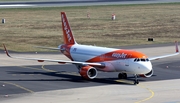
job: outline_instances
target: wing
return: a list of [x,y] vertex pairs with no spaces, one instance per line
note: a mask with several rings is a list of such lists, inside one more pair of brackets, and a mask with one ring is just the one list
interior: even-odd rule
[[6,47],[3,43],[4,49],[8,57],[18,59],[31,60],[35,60],[39,62],[44,62],[45,61],[52,62],[63,63],[61,64],[70,63],[75,64],[88,65],[93,66],[104,67],[104,64],[102,63],[96,63],[86,62],[72,61],[59,60],[51,59],[35,58],[29,58],[23,57],[11,56],[6,48]]
[[149,60],[157,60],[163,58],[174,56],[179,54],[178,42],[176,40],[175,42],[175,46],[176,52],[172,54],[165,55],[154,57],[149,58]]

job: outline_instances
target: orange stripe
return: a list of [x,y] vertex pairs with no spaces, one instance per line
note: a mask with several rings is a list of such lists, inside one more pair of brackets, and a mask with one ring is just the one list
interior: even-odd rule
[[100,55],[93,58],[85,62],[98,62],[109,61],[121,59],[137,58],[147,58],[147,56],[142,53],[130,50],[118,50],[111,52]]

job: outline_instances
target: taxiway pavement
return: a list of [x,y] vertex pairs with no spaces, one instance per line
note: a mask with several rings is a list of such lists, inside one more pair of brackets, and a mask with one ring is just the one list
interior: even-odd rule
[[[98,77],[95,79],[90,81],[84,80],[80,77],[76,68],[76,67],[70,64],[62,65],[55,63],[51,63],[47,62],[41,63],[34,61],[13,59],[9,58],[1,51],[0,56],[0,92],[0,97],[1,103],[12,103],[16,102],[21,103],[30,103],[34,102],[53,103],[59,102],[74,103],[84,102],[89,103],[97,103],[101,102],[108,103],[110,102],[115,103],[124,102],[122,103],[137,102],[137,103],[144,102],[150,103],[155,102],[171,102],[175,103],[180,102],[180,55],[177,56],[159,60],[155,61],[152,61],[154,70],[154,75],[150,78],[139,78],[141,84],[137,85],[132,85],[132,79],[133,79],[132,75],[127,75],[129,76],[128,80],[118,80],[117,77],[118,73],[111,73],[99,72]],[[158,46],[154,47],[149,47],[145,46],[145,48],[132,48],[135,50],[140,51],[148,55],[149,57],[154,56],[167,54],[175,52],[175,46],[167,45],[161,47]],[[29,57],[36,57],[60,59],[69,60],[64,56],[57,53],[52,54],[44,53],[12,53],[12,55],[24,56]]]
[[116,4],[120,5],[123,4],[121,5],[128,4],[142,4],[159,3],[165,3],[176,2],[180,2],[179,0],[41,0],[37,1],[19,1],[13,2],[15,1],[0,2],[0,8],[22,8],[26,7],[24,8],[31,7],[57,7],[74,6],[84,6],[101,5],[118,5]]

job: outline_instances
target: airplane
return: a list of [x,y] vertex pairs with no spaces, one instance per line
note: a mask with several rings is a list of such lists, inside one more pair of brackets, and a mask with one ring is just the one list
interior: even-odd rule
[[45,62],[43,61],[62,63],[62,64],[69,63],[76,65],[76,66],[79,71],[79,73],[83,78],[88,79],[94,79],[98,75],[98,71],[109,72],[119,72],[118,77],[120,79],[127,79],[127,74],[131,74],[134,75],[134,85],[139,84],[138,76],[143,77],[151,77],[153,74],[153,70],[151,61],[172,56],[178,55],[179,53],[178,43],[179,42],[175,41],[175,53],[170,54],[166,55],[149,58],[144,54],[140,52],[131,50],[121,49],[102,47],[95,46],[89,45],[82,45],[77,43],[74,37],[67,18],[65,12],[61,12],[61,16],[62,28],[63,34],[64,44],[59,45],[58,48],[54,48],[46,47],[48,48],[58,50],[63,54],[71,60],[67,61],[69,60],[56,60],[52,59],[34,58],[19,57],[15,56],[11,56],[6,48],[6,47],[3,43],[4,49],[8,57],[12,58],[28,60],[36,60],[39,62]]

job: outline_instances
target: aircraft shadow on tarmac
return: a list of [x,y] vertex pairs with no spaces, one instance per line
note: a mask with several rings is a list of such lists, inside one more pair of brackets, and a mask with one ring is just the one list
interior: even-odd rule
[[[63,83],[67,82],[80,83],[84,83],[88,84],[92,83],[105,84],[117,84],[128,85],[132,85],[133,83],[134,78],[132,75],[128,75],[128,78],[125,80],[120,80],[117,78],[117,74],[119,73],[109,73],[99,72],[97,78],[96,78],[92,80],[86,80],[81,77],[78,73],[77,69],[74,68],[76,67],[71,65],[67,64],[69,65],[46,65],[45,67],[49,69],[50,71],[51,69],[56,72],[52,72],[44,71],[42,69],[38,70],[22,69],[22,67],[3,67],[4,69],[5,75],[25,75],[24,78],[16,76],[15,78],[9,79],[5,78],[1,78],[0,81],[59,81],[59,82],[63,81]],[[180,75],[178,75],[176,74],[180,72],[176,72],[178,71],[165,70],[157,66],[155,66],[156,69],[154,69],[154,74],[152,77],[148,78],[142,78],[140,77],[138,78],[140,82],[155,81],[162,80],[175,79],[179,79],[180,77]],[[39,65],[37,66],[27,66],[25,67],[37,68],[41,68],[41,66]],[[34,78],[31,76],[25,77],[28,75],[35,75],[39,77]]]
[[[93,83],[109,84],[118,84],[131,85],[134,83],[132,82],[133,83],[122,81],[118,81],[120,82],[116,81],[119,79],[115,78],[96,78],[92,80],[88,80],[84,79],[80,76],[78,75],[74,75],[63,71],[61,72],[22,72],[12,71],[8,71],[7,70],[8,74],[12,74],[12,75],[14,74],[19,75],[17,74],[22,75],[22,74],[25,75],[44,75],[50,77],[47,79],[48,78],[44,79],[43,78],[41,79],[31,79],[33,78],[27,79],[23,78],[13,79],[8,79],[0,80],[1,81],[65,81],[69,82],[82,83],[90,83],[95,82]],[[133,81],[134,79],[134,77],[130,77],[126,80]],[[51,78],[53,77],[59,77],[57,78]],[[143,81],[145,80],[141,80],[139,81]]]

